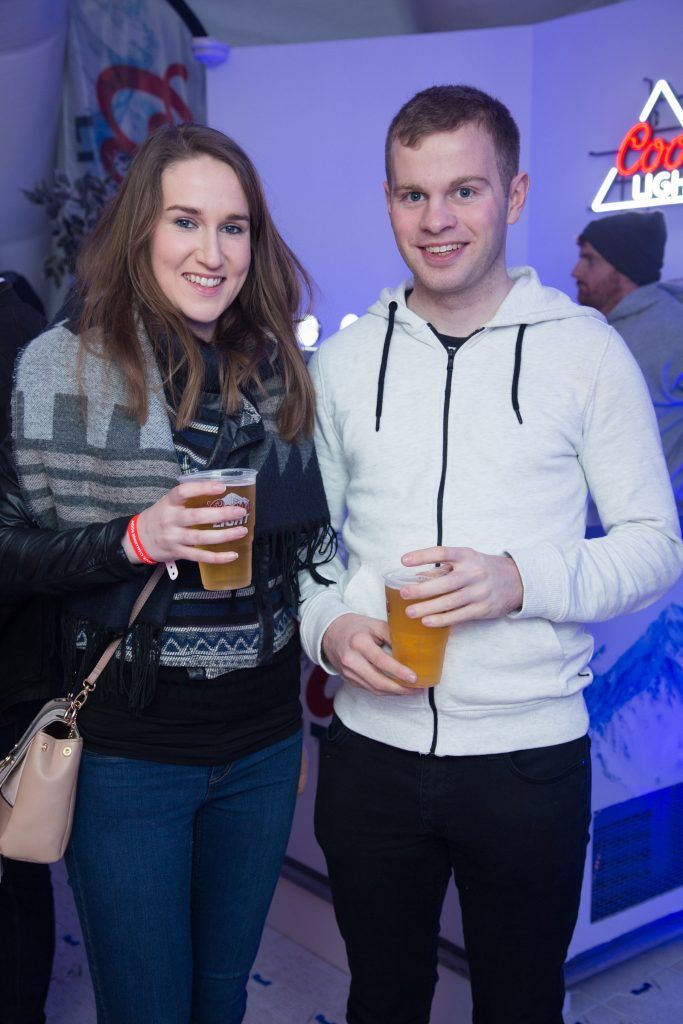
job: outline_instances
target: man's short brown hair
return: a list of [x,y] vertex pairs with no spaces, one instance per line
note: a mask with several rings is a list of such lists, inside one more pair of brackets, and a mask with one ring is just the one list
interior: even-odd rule
[[501,180],[506,194],[514,177],[518,173],[520,142],[519,130],[507,107],[498,100],[471,86],[459,85],[432,86],[418,93],[403,105],[390,124],[385,145],[385,161],[387,181],[391,186],[391,146],[395,140],[408,147],[416,147],[425,136],[440,132],[454,131],[467,124],[476,124],[487,130],[494,144]]

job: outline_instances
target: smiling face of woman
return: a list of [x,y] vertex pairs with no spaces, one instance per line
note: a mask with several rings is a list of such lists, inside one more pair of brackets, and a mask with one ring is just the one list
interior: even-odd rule
[[151,237],[150,248],[151,269],[160,289],[186,320],[190,329],[205,342],[212,341],[218,319],[237,297],[246,279],[251,261],[250,214],[247,200],[236,174],[230,166],[207,154],[171,164],[163,171],[161,213]]

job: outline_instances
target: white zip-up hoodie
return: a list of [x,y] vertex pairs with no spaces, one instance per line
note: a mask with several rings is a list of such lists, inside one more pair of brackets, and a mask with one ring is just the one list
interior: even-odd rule
[[[580,623],[606,619],[646,606],[674,584],[683,567],[679,525],[652,405],[641,373],[621,338],[596,311],[577,305],[558,290],[542,287],[531,267],[509,271],[515,285],[485,328],[450,355],[425,321],[405,306],[406,284],[384,292],[364,317],[323,343],[310,365],[318,396],[316,446],[334,525],[341,530],[349,568],[337,561],[322,572],[336,582],[327,588],[305,581],[300,633],[307,655],[320,664],[322,635],[334,619],[350,610],[386,620],[382,573],[399,565],[404,552],[441,543],[514,557],[525,589],[522,609],[501,619],[476,621],[451,628],[441,684],[406,696],[376,695],[347,682],[335,697],[335,708],[345,725],[366,736],[405,749],[446,754],[492,753],[564,742],[584,734],[588,721],[582,690],[591,680],[592,639]],[[584,540],[588,489],[600,513],[606,537]]]

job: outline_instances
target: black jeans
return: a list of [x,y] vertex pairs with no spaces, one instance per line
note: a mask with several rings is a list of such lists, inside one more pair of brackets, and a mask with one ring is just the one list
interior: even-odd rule
[[[41,1024],[45,1021],[44,1006],[50,982],[55,942],[55,930],[52,886],[49,866],[15,861],[3,858],[3,876],[0,885],[0,1024]],[[18,721],[9,726],[0,727],[0,757],[4,756],[21,735],[44,702],[21,705]]]
[[315,833],[326,857],[338,923],[346,945],[352,978],[347,1013],[348,1024],[427,1024],[437,976],[437,943],[440,914],[451,870],[459,892],[472,989],[474,1024],[561,1024],[564,993],[563,964],[577,917],[590,818],[590,762],[588,737],[553,746],[495,755],[439,757],[402,750],[359,736],[335,718],[321,747]]

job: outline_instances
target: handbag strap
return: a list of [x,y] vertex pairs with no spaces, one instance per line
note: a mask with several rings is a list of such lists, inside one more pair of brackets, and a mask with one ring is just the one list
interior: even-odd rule
[[[84,681],[82,688],[77,695],[69,694],[68,698],[71,702],[64,718],[65,723],[71,726],[75,725],[77,714],[87,701],[91,693],[95,690],[99,677],[123,641],[125,635],[121,635],[110,642]],[[145,584],[132,607],[128,623],[129,627],[134,623],[144,605],[164,573],[165,567],[163,562],[157,565]]]

